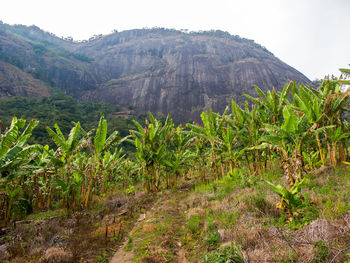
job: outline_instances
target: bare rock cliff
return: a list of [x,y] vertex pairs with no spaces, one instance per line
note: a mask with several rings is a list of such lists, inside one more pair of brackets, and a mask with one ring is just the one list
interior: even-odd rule
[[[189,33],[165,29],[149,29],[131,30],[93,38],[88,41],[76,42],[60,39],[35,27],[15,27],[7,26],[0,35],[0,52],[16,62],[15,66],[52,85],[58,87],[80,100],[103,101],[131,108],[137,113],[143,113],[149,110],[158,115],[165,115],[169,113],[177,120],[182,121],[191,119],[197,120],[201,111],[212,108],[216,111],[222,111],[231,100],[242,101],[242,93],[254,94],[253,86],[257,85],[264,90],[273,88],[280,89],[290,80],[305,83],[311,82],[302,74],[284,63],[263,47],[251,40],[245,39],[220,31]],[[9,45],[9,39],[18,46]],[[16,40],[17,35],[22,35],[21,39]]]

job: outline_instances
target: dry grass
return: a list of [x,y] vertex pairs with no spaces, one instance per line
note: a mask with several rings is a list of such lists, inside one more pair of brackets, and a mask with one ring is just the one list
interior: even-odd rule
[[[0,245],[2,245],[6,237],[8,237],[6,253],[8,262],[20,262],[24,258],[24,262],[56,262],[60,262],[58,257],[62,256],[62,262],[66,262],[63,251],[70,253],[75,260],[70,262],[96,262],[96,258],[102,254],[109,253],[120,245],[124,236],[130,229],[136,219],[134,214],[143,209],[148,209],[154,201],[154,197],[149,195],[141,194],[132,198],[118,195],[107,200],[101,200],[89,210],[75,212],[71,215],[62,215],[49,218],[25,220],[21,222],[17,222],[16,227],[12,227],[5,230],[4,236],[0,236]],[[1,254],[0,256],[0,263],[2,261]]]
[[71,252],[58,247],[52,247],[47,249],[44,255],[44,258],[39,262],[44,263],[70,263],[75,261]]
[[[318,218],[304,226],[300,225],[295,229],[291,230],[286,222],[281,221],[281,212],[275,206],[281,200],[260,177],[254,182],[224,180],[209,184],[200,184],[193,190],[188,187],[165,191],[154,196],[138,195],[131,197],[114,197],[103,207],[97,211],[67,218],[54,218],[50,221],[38,220],[28,226],[18,224],[16,231],[23,240],[32,240],[36,243],[25,248],[13,244],[20,244],[19,240],[11,239],[11,256],[16,253],[18,262],[26,256],[51,262],[51,258],[57,258],[65,253],[82,262],[96,262],[95,257],[104,248],[118,247],[121,243],[122,237],[129,236],[130,245],[125,253],[136,262],[203,262],[203,254],[213,252],[224,244],[235,244],[242,252],[245,262],[297,262],[306,263],[327,262],[338,263],[349,260],[350,246],[350,209],[347,205],[350,197],[350,178],[346,170],[336,170],[328,173],[321,173],[315,177],[310,177],[310,182],[303,190],[306,200],[319,211]],[[220,237],[217,243],[208,244],[208,236],[216,231]],[[265,180],[283,184],[278,175],[272,175]],[[55,242],[51,242],[54,235],[69,236],[69,242],[63,238]],[[192,231],[189,222],[197,215],[195,225],[198,230]],[[116,239],[112,232],[122,232],[119,241],[111,241]],[[33,231],[28,235],[22,235],[27,230]],[[125,247],[129,243],[126,239]]]

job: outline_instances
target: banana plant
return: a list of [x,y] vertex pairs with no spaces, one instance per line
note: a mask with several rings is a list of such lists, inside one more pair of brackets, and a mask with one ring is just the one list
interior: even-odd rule
[[[333,134],[337,134],[336,137],[339,137],[339,134],[336,129],[343,129],[339,133],[345,132],[345,125],[344,120],[342,117],[343,112],[349,111],[350,99],[350,90],[344,92],[338,92],[334,94],[330,92],[325,101],[324,110],[327,118],[330,125],[336,125],[332,132],[331,131],[328,137],[326,133],[326,137],[331,143],[327,142],[327,146],[329,151],[329,158],[331,166],[337,164],[335,148],[339,145],[339,155],[340,161],[344,161],[344,144],[346,144],[346,140],[343,140],[347,137],[337,139],[331,136],[333,132]],[[332,147],[333,151],[331,149]]]
[[103,113],[101,115],[94,139],[93,143],[89,139],[89,146],[91,155],[90,159],[91,165],[89,172],[88,187],[86,192],[85,201],[85,207],[87,207],[94,181],[97,181],[97,186],[102,186],[103,172],[104,168],[103,159],[104,161],[103,154],[107,151],[113,146],[118,145],[128,139],[128,137],[120,138],[119,135],[119,131],[114,131],[107,139],[107,120],[105,119]]
[[306,163],[305,168],[312,171],[316,169],[318,167],[322,165],[322,161],[318,158],[319,154],[319,152],[318,151],[314,151],[308,152],[304,151],[302,152],[304,159],[304,160]]
[[[244,155],[246,164],[248,168],[251,175],[257,173],[261,173],[262,169],[262,164],[260,148],[256,148],[257,145],[260,144],[260,140],[262,133],[262,121],[264,116],[263,112],[259,112],[253,105],[251,111],[246,101],[244,109],[240,107],[234,102],[232,100],[231,104],[232,112],[228,122],[235,131],[236,135],[236,146],[233,155],[236,159]],[[252,162],[248,159],[251,157],[253,166],[252,169],[250,163]]]
[[38,125],[39,122],[33,119],[25,128],[21,134],[20,130],[24,128],[26,120],[21,119],[17,119],[15,116],[12,120],[10,128],[6,132],[0,136],[0,173],[2,178],[6,178],[6,181],[10,181],[16,178],[16,172],[21,169],[25,165],[29,163],[34,157],[30,154],[35,151],[40,150],[41,146],[39,145],[27,145],[27,141],[30,137],[34,128]]
[[19,194],[22,189],[21,186],[12,183],[7,185],[6,185],[4,190],[5,195],[4,196],[4,206],[0,208],[4,209],[4,225],[6,226],[11,216],[11,207],[14,201],[16,196]]
[[103,170],[103,184],[102,184],[104,188],[108,188],[111,184],[116,182],[119,179],[118,176],[123,177],[123,189],[125,189],[125,185],[130,173],[132,169],[132,166],[128,160],[126,160],[126,154],[123,153],[123,149],[121,147],[119,150],[117,149],[112,153],[109,151],[105,151],[103,158],[103,164],[102,162]]
[[130,184],[133,184],[138,182],[138,176],[140,169],[140,167],[133,161],[128,159],[124,159],[122,160],[124,161],[120,162],[120,166],[119,170],[120,170],[122,174],[121,179],[122,177],[123,183],[122,181],[124,191],[128,191],[126,190],[130,188],[134,187],[131,185],[130,187]]
[[[323,110],[326,117],[329,125],[335,125],[334,130],[329,132],[333,134],[338,127],[342,127],[344,133],[346,130],[346,122],[343,115],[344,112],[349,112],[350,99],[350,90],[342,91],[341,87],[343,82],[340,80],[328,80],[324,86],[330,90],[324,100],[324,105]],[[347,143],[347,140],[341,139],[331,146],[331,143],[329,142],[328,133],[324,133],[327,140],[327,146],[329,154],[329,160],[331,165],[336,165],[335,155],[335,151],[333,156],[331,148],[335,148],[339,144],[339,155],[340,161],[344,161],[344,147]]]
[[52,191],[54,187],[55,182],[54,177],[58,173],[57,171],[64,166],[64,162],[60,158],[55,155],[54,149],[49,149],[49,145],[45,145],[40,152],[39,152],[34,160],[36,168],[33,172],[33,182],[34,184],[32,189],[35,193],[36,198],[34,206],[34,211],[38,211],[43,208],[50,208]]
[[[339,70],[341,71],[342,75],[344,75],[345,78],[349,78],[350,76],[350,69],[346,68],[340,68]],[[350,83],[350,82],[346,82],[344,83],[349,85]]]
[[[8,130],[5,130],[4,134],[1,134],[2,122],[0,122],[0,197],[0,202],[5,209],[3,217],[5,226],[9,219],[12,202],[14,198],[14,190],[17,195],[19,191],[17,186],[22,186],[27,175],[32,173],[35,168],[31,163],[35,157],[35,155],[40,151],[41,145],[27,145],[27,141],[30,137],[34,128],[38,125],[39,121],[33,120],[25,127],[25,120],[14,117]],[[15,190],[10,187],[11,184],[15,189]]]
[[238,139],[240,134],[229,124],[224,128],[223,129],[220,138],[222,142],[223,151],[223,154],[227,156],[226,158],[229,164],[229,169],[232,173],[235,165],[235,159],[239,156],[235,155],[236,154],[235,147],[238,143]]
[[173,134],[173,129],[174,125],[169,115],[163,125],[161,121],[155,119],[153,115],[149,112],[148,116],[150,121],[146,120],[146,126],[143,128],[139,122],[133,121],[138,130],[131,130],[130,132],[134,140],[130,141],[135,145],[137,152],[137,160],[143,168],[144,181],[145,185],[145,189],[147,192],[152,191],[157,191],[160,186],[161,177],[160,172],[160,168],[164,163],[169,143]]
[[[323,106],[322,104],[322,100],[318,97],[306,86],[300,85],[298,89],[299,94],[295,93],[293,94],[295,109],[303,112],[312,126],[312,130],[315,130],[323,126],[323,122],[325,115],[322,110]],[[323,167],[325,164],[325,158],[323,152],[323,145],[320,137],[320,133],[316,132],[318,133],[314,133],[316,138],[319,153],[321,162]]]
[[64,180],[63,180],[58,176],[55,177],[56,188],[62,191],[63,196],[67,197],[68,196],[72,196],[71,209],[75,209],[76,203],[80,203],[82,198],[82,197],[79,192],[79,188],[83,182],[83,179],[80,173],[74,172],[72,172],[72,177],[68,186]]
[[[51,138],[58,148],[56,152],[57,155],[63,163],[63,167],[58,170],[60,174],[60,180],[65,180],[65,185],[66,183],[67,189],[70,185],[70,181],[72,176],[72,163],[74,159],[76,154],[83,148],[83,143],[85,142],[85,138],[80,138],[81,128],[79,121],[75,126],[71,129],[67,139],[66,140],[64,136],[57,124],[54,125],[56,132],[47,126],[46,129]],[[70,197],[64,194],[65,198],[63,203],[65,208],[69,208],[70,202]],[[67,194],[71,192],[65,192]]]
[[267,182],[270,186],[272,190],[280,196],[281,200],[277,205],[278,208],[282,210],[286,213],[289,220],[290,220],[294,217],[299,215],[300,209],[304,208],[304,203],[305,205],[304,198],[301,192],[302,189],[308,181],[305,177],[294,184],[289,190],[283,186],[282,187],[279,183],[278,185],[274,185],[273,183],[267,181]]
[[208,151],[207,142],[204,138],[193,136],[190,133],[189,136],[193,138],[192,144],[190,146],[189,151],[191,151],[193,158],[192,162],[193,164],[193,169],[197,169],[200,176],[201,181],[203,182],[205,178],[205,172],[207,171],[206,166],[207,156],[210,156],[210,149],[208,154]]
[[169,168],[167,174],[166,183],[168,188],[170,185],[170,179],[169,174],[173,174],[174,180],[172,184],[176,186],[179,176],[184,173],[187,168],[189,164],[191,159],[194,157],[193,152],[189,149],[194,138],[188,133],[184,132],[180,125],[173,133],[170,143],[170,147],[167,153],[167,157],[165,161],[165,165]]
[[219,137],[221,132],[223,128],[226,123],[228,108],[226,108],[222,116],[220,114],[214,113],[211,108],[208,112],[202,112],[201,117],[204,126],[199,125],[189,124],[186,125],[191,131],[192,136],[196,136],[200,138],[203,138],[208,141],[211,147],[211,166],[214,171],[214,179],[219,179],[219,173],[217,163],[217,157],[215,153],[217,144],[221,143]]
[[[294,103],[293,101],[294,110],[303,112],[312,126],[312,130],[314,131],[321,127],[335,125],[333,129],[334,130],[329,132],[332,133],[340,126],[345,127],[341,116],[349,102],[349,98],[350,92],[341,92],[341,81],[336,79],[328,80],[330,79],[325,79],[320,86],[319,89],[314,89],[310,87],[299,85],[298,92],[293,92]],[[335,148],[328,141],[328,129],[325,129],[323,143],[321,137],[322,133],[315,132],[315,134],[321,161],[323,166],[326,164],[323,148],[323,144],[326,143],[329,151],[329,163],[334,164],[334,152],[332,153],[332,148]],[[343,147],[343,141],[341,138],[337,143],[339,146],[339,155],[342,162],[344,154]]]
[[303,166],[301,148],[305,139],[309,134],[309,127],[308,122],[305,116],[298,116],[290,106],[286,106],[283,110],[284,121],[281,126],[266,124],[265,129],[267,134],[261,137],[263,142],[260,146],[263,148],[269,146],[276,148],[280,151],[282,168],[291,188],[295,183],[297,178],[302,178]]
[[344,133],[342,127],[338,127],[338,128],[334,130],[328,135],[328,139],[330,140],[331,144],[331,148],[329,154],[331,160],[331,164],[335,166],[336,166],[337,162],[337,158],[336,154],[337,148],[337,142],[338,144],[341,140],[346,139],[350,137],[350,133]]
[[314,89],[310,87],[307,88],[319,99],[323,114],[325,115],[328,121],[328,125],[338,124],[342,120],[339,120],[341,113],[348,110],[347,107],[349,103],[350,90],[342,91],[342,80],[334,79],[325,79],[319,87],[318,89]]
[[288,96],[292,89],[295,89],[295,83],[291,81],[283,87],[282,92],[277,92],[273,87],[272,91],[267,91],[266,94],[257,86],[255,84],[255,89],[259,97],[260,98],[255,98],[247,94],[243,95],[249,99],[256,104],[255,105],[260,109],[264,109],[267,114],[268,118],[268,122],[273,125],[274,125],[282,121],[282,113],[284,106],[289,104],[288,100]]

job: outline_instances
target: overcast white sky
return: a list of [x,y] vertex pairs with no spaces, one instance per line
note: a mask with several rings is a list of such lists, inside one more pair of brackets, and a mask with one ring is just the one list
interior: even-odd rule
[[251,39],[266,47],[280,59],[303,73],[312,80],[323,77],[329,74],[340,75],[338,68],[347,67],[350,62],[350,0],[210,0],[108,0],[0,0],[0,18],[4,23],[13,24],[35,25],[58,36],[71,36],[76,40],[87,39],[95,34],[110,34],[114,28],[119,31],[130,29],[156,26],[170,28],[196,30],[220,29],[235,35]]

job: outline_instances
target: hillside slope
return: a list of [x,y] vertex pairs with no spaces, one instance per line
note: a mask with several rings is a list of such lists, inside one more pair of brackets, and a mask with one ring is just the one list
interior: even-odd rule
[[[36,27],[12,26],[0,24],[0,60],[13,65],[32,76],[60,89],[79,100],[103,101],[134,109],[135,113],[143,113],[149,110],[158,115],[165,115],[169,113],[177,120],[183,121],[191,119],[198,120],[201,111],[211,108],[221,112],[232,99],[242,101],[242,93],[254,94],[253,86],[257,85],[264,90],[273,88],[280,89],[290,80],[309,84],[308,79],[301,73],[284,63],[263,47],[250,40],[219,31],[185,33],[180,31],[159,28],[131,30],[104,36],[96,36],[88,41],[76,42],[59,38]],[[17,92],[11,91],[17,95],[24,95]]]

